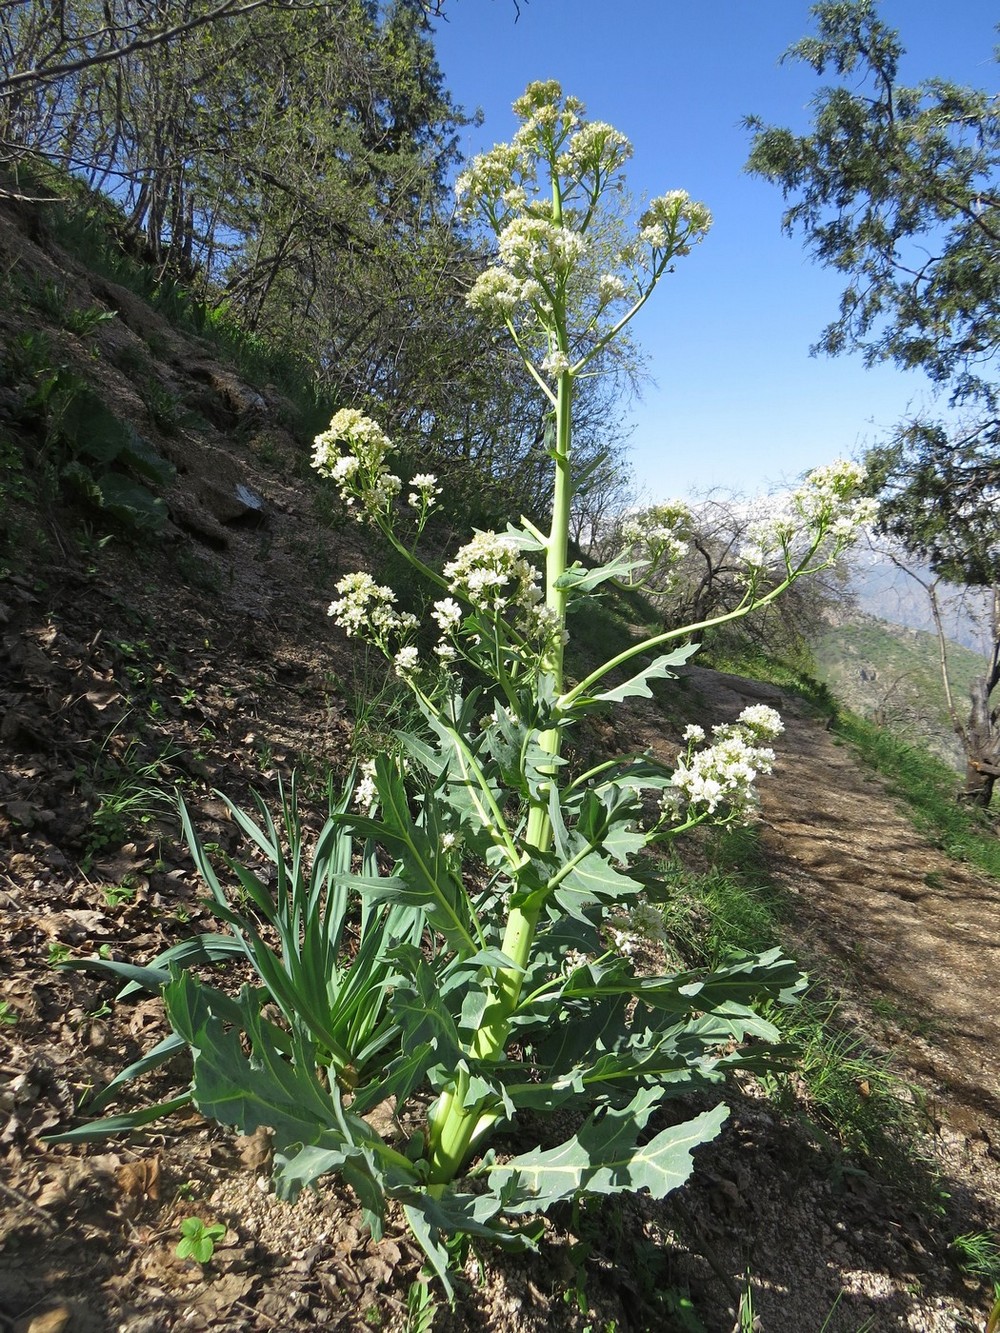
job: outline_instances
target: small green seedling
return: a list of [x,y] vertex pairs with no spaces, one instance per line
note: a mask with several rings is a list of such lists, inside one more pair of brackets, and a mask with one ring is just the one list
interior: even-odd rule
[[191,1258],[203,1265],[211,1260],[217,1244],[226,1234],[227,1228],[221,1223],[206,1224],[199,1217],[191,1216],[184,1219],[179,1225],[182,1238],[176,1248],[176,1255],[181,1259]]
[[7,1001],[0,1001],[0,1025],[9,1026],[15,1025],[18,1021],[19,1015],[12,1005]]
[[102,888],[102,892],[106,905],[113,908],[132,901],[136,893],[136,885],[125,882],[117,885],[107,885]]

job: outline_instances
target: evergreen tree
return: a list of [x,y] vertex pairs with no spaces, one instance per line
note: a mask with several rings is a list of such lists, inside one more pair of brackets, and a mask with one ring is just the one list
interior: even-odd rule
[[921,369],[966,412],[970,424],[959,431],[928,420],[904,423],[891,443],[873,451],[868,461],[882,495],[881,524],[911,555],[927,561],[935,573],[971,586],[992,589],[993,644],[985,671],[973,687],[970,714],[964,720],[953,707],[953,721],[968,755],[967,798],[988,806],[1000,767],[1000,713],[989,701],[1000,680],[1000,403],[995,367],[1000,343],[1000,103],[996,94],[933,78],[909,88],[897,81],[902,48],[898,35],[880,20],[875,0],[824,0],[813,8],[818,32],[793,46],[787,56],[809,63],[820,76],[831,70],[851,83],[824,88],[815,99],[812,133],[803,135],[750,118],[754,139],[748,170],[779,185],[789,203],[782,222],[787,232],[801,231],[816,260],[846,276],[838,318],[824,330],[817,349],[833,354],[859,349],[869,364],[885,360]]

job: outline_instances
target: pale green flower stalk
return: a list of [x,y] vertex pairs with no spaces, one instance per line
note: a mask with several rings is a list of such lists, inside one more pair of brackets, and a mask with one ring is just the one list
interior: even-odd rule
[[[469,296],[469,305],[505,324],[526,366],[553,407],[555,417],[553,506],[550,530],[545,539],[545,598],[560,626],[565,624],[568,590],[561,580],[566,570],[572,485],[571,466],[573,388],[577,377],[638,312],[674,259],[704,237],[712,221],[707,209],[677,190],[652,201],[640,218],[636,234],[621,248],[608,250],[608,238],[617,235],[607,208],[608,198],[622,187],[622,168],[633,152],[628,140],[606,123],[582,121],[583,103],[563,94],[558,82],[533,83],[513,107],[523,122],[513,141],[478,157],[456,183],[460,206],[467,216],[478,216],[497,237],[498,260],[479,277]],[[557,637],[541,665],[559,694],[562,688],[562,641]],[[544,819],[534,830],[544,846]]]

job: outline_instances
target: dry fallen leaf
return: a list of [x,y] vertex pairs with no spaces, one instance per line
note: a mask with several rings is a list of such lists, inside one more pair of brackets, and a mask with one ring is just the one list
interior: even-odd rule
[[161,1159],[157,1156],[122,1165],[116,1172],[117,1183],[122,1193],[130,1198],[145,1198],[156,1203],[160,1200]]
[[69,1326],[73,1316],[72,1309],[67,1305],[60,1305],[48,1311],[31,1316],[26,1322],[22,1321],[15,1325],[15,1333],[60,1333]]
[[267,1126],[260,1126],[251,1136],[237,1136],[235,1142],[242,1164],[252,1170],[256,1170],[269,1164],[272,1154],[272,1132]]

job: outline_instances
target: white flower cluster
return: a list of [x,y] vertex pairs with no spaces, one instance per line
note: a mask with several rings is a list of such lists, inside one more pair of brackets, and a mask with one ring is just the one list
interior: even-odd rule
[[[512,607],[527,608],[535,606],[541,599],[538,571],[525,559],[513,537],[491,531],[477,531],[473,539],[459,550],[454,559],[444,566],[443,574],[449,581],[451,591],[463,596],[476,609],[494,615],[502,614]],[[434,615],[440,624],[442,614],[454,616],[454,612],[444,610],[445,606],[455,606],[449,599],[447,603],[436,603]]]
[[503,320],[511,319],[522,306],[530,306],[544,295],[541,286],[533,278],[529,281],[520,280],[504,269],[493,267],[484,270],[477,279],[467,297],[469,307],[487,316],[496,316]]
[[[378,425],[356,409],[348,408],[337,411],[326,431],[315,437],[312,464],[322,475],[331,475],[339,468],[342,474],[359,466],[379,466],[387,453],[391,452],[391,442]],[[347,445],[350,452],[347,457],[342,456],[340,445]]]
[[587,965],[591,960],[590,956],[579,950],[571,949],[566,952],[563,958],[563,970],[565,974],[569,975]]
[[486,315],[495,315],[508,322],[518,312],[531,312],[542,319],[551,312],[550,292],[553,284],[565,284],[570,275],[585,259],[588,248],[585,236],[565,223],[530,215],[516,214],[498,234],[498,265],[486,269],[477,279],[469,293],[468,305]]
[[408,501],[411,506],[421,509],[425,514],[437,503],[437,498],[442,492],[436,475],[429,473],[419,473],[412,478],[410,484],[412,488],[408,496]]
[[657,590],[666,592],[680,574],[674,567],[680,565],[691,547],[685,537],[691,531],[692,521],[690,510],[682,501],[670,501],[633,514],[622,522],[620,531],[623,543],[638,550],[647,570],[645,577],[651,580],[655,577]]
[[[603,121],[583,122],[584,104],[564,94],[556,80],[532,84],[513,106],[522,123],[512,141],[476,158],[455,185],[460,207],[467,216],[477,212],[497,235],[498,261],[480,275],[468,295],[469,305],[485,316],[511,326],[525,355],[545,357],[540,372],[555,377],[580,366],[627,308],[608,315],[609,306],[642,301],[674,255],[685,254],[711,225],[708,210],[678,190],[653,200],[643,212],[634,236],[622,245],[620,204],[624,166],[633,153],[628,138]],[[556,328],[556,309],[564,317],[571,311],[583,334],[555,351],[547,338]],[[599,205],[604,197],[615,199],[606,210]]]
[[[564,643],[568,637],[556,611],[543,602],[539,573],[524,556],[515,538],[490,531],[477,531],[473,539],[460,549],[453,560],[445,565],[443,572],[449,583],[449,590],[471,604],[473,610],[494,619],[501,617],[515,628],[519,636],[542,649],[559,633]],[[459,634],[466,614],[454,597],[446,597],[434,603],[431,614],[441,631],[441,638],[434,651],[443,663],[455,660],[457,652],[451,640]],[[476,635],[469,642],[479,643]]]
[[613,302],[625,300],[630,294],[629,286],[620,275],[613,273],[604,273],[598,279],[598,295],[603,306]]
[[511,183],[517,179],[522,165],[521,154],[514,144],[499,144],[486,153],[475,157],[468,168],[459,175],[455,184],[456,197],[460,210],[467,214],[472,211],[477,201],[496,201],[502,204],[509,193],[513,195],[511,207],[522,207],[526,198],[523,189]]
[[655,251],[667,252],[672,255],[684,255],[690,252],[691,246],[701,240],[711,227],[712,221],[711,213],[705,205],[691,199],[685,191],[674,190],[652,200],[639,219],[639,239]]
[[678,762],[672,777],[672,789],[668,789],[660,806],[664,815],[674,819],[685,807],[688,817],[715,813],[722,807],[730,817],[744,817],[756,806],[757,800],[754,784],[757,776],[771,773],[775,758],[774,751],[763,743],[775,739],[784,729],[779,714],[765,705],[754,705],[743,710],[735,722],[713,727],[713,743],[704,749],[696,751],[692,748],[704,739],[703,728],[689,726],[683,735],[688,744],[688,754]]
[[623,540],[631,545],[650,546],[660,543],[683,546],[682,554],[686,553],[687,543],[682,540],[680,534],[691,530],[692,520],[690,509],[682,500],[671,500],[632,514],[623,521],[621,531]]
[[776,552],[795,554],[798,548],[822,539],[832,542],[835,555],[851,544],[877,516],[877,501],[858,494],[866,478],[865,469],[857,463],[843,459],[811,471],[800,487],[779,499],[768,514],[748,526],[746,544],[741,551],[743,562],[753,567],[763,567]]
[[728,734],[734,725],[738,725],[756,741],[776,740],[785,730],[781,717],[776,710],[767,705],[753,705],[747,707],[740,713],[736,724],[725,724],[713,729],[715,734]]
[[553,378],[557,378],[571,369],[571,362],[567,355],[558,349],[552,349],[543,359],[540,364],[541,371]]
[[405,645],[397,651],[394,657],[394,665],[396,674],[401,678],[405,679],[413,675],[419,668],[419,654],[416,645]]
[[354,804],[363,814],[370,818],[374,815],[378,802],[378,794],[375,779],[375,760],[365,760],[361,766],[361,777],[355,788],[354,797]]
[[[377,584],[370,574],[363,572],[353,572],[340,579],[335,587],[342,596],[330,604],[328,613],[349,637],[359,637],[373,643],[386,652],[390,651],[390,640],[405,640],[417,627],[418,619],[409,612],[400,612],[395,609],[396,595],[390,587]],[[395,652],[397,671],[416,669],[416,649],[404,645]]]
[[858,494],[866,479],[866,471],[863,466],[849,460],[838,460],[832,464],[815,469],[807,476],[806,483],[793,494],[793,503],[804,519],[815,526],[822,523],[837,542],[847,543],[854,540],[862,529],[875,521],[879,503],[872,497],[862,496]]
[[614,948],[624,956],[631,956],[642,941],[663,944],[667,939],[663,912],[646,901],[639,900],[626,912],[619,912],[607,930]]
[[443,633],[451,633],[458,629],[463,619],[463,612],[461,606],[452,598],[446,598],[435,602],[432,612],[432,617],[436,622]]
[[[356,516],[360,520],[366,516],[388,513],[403,487],[402,479],[390,471],[385,464],[386,457],[394,450],[390,440],[376,423],[356,409],[344,409],[335,414],[328,429],[315,437],[312,466],[337,484],[342,498],[349,508],[361,504]],[[419,473],[411,479],[408,503],[419,510],[423,519],[434,506],[441,491],[437,477],[429,473]]]
[[558,157],[556,165],[561,176],[576,179],[599,172],[604,175],[616,174],[632,156],[633,148],[627,137],[606,122],[592,121],[580,125],[569,140],[565,151]]
[[572,96],[563,97],[561,85],[555,79],[531,82],[523,95],[515,100],[512,110],[523,121],[514,142],[522,147],[529,147],[534,151],[555,139],[564,140],[580,124],[585,108],[583,102]]
[[565,278],[579,263],[588,249],[585,235],[547,219],[523,215],[514,218],[497,238],[500,264],[522,281],[533,279],[540,284],[553,276]]
[[548,199],[548,182],[538,180],[538,166],[553,161],[563,184],[563,201],[568,204],[578,195],[590,201],[593,181],[615,181],[633,150],[626,136],[604,122],[584,122],[585,105],[577,98],[563,95],[561,85],[555,80],[534,82],[512,106],[522,123],[510,144],[501,144],[474,159],[455,184],[459,205],[467,215],[480,208],[499,232],[514,213],[531,209],[543,198]]
[[349,408],[337,411],[326,430],[315,437],[312,465],[319,473],[332,479],[337,485],[343,500],[350,508],[360,501],[359,521],[365,514],[386,513],[402,489],[402,481],[385,466],[386,456],[393,451],[391,442],[378,425],[358,410]]

